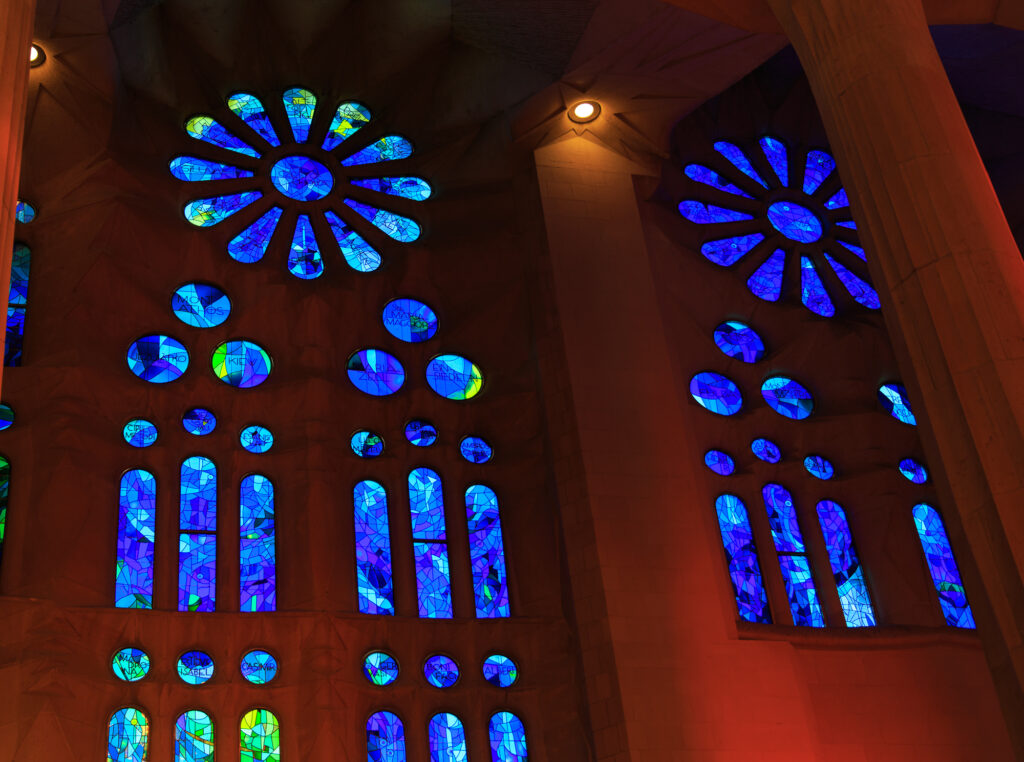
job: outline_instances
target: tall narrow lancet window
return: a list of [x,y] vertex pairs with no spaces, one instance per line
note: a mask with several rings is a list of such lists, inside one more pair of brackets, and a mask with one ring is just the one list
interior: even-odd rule
[[947,625],[971,629],[976,627],[972,611],[967,599],[963,583],[941,517],[933,507],[924,502],[913,507],[913,516],[928,568],[938,595],[940,605]]
[[794,623],[799,626],[825,627],[824,616],[816,591],[792,496],[786,489],[779,485],[770,483],[764,486],[762,493],[775,546],[777,552]]
[[441,477],[429,468],[417,468],[410,472],[408,481],[418,599],[419,616],[429,618],[449,618],[453,617],[443,495]]
[[4,456],[0,455],[0,561],[2,561],[6,525],[7,511],[10,487],[10,465],[8,460]]
[[265,709],[257,708],[249,711],[243,716],[240,726],[240,762],[281,762],[280,726],[276,717],[273,713]]
[[515,715],[505,710],[494,714],[490,719],[489,732],[492,762],[527,762],[528,756],[525,729],[521,720]]
[[174,745],[174,762],[214,762],[215,757],[214,734],[214,727],[209,715],[202,711],[192,710],[186,712],[179,716],[175,724]]
[[367,480],[358,483],[354,489],[354,512],[358,597],[360,613],[371,614],[395,615],[389,525],[388,520],[387,497],[384,489],[378,482]]
[[115,585],[115,606],[121,608],[138,608],[151,609],[153,604],[153,578],[156,517],[156,479],[150,472],[140,469],[132,469],[123,474],[120,484],[120,492]]
[[107,762],[144,762],[148,759],[149,721],[146,715],[139,709],[132,707],[125,707],[114,712],[108,723],[108,743]]
[[215,610],[216,582],[217,473],[215,464],[208,458],[200,456],[192,456],[183,461],[180,472],[180,515],[178,611],[207,612]]
[[477,616],[481,618],[507,617],[511,616],[502,532],[497,498],[492,489],[482,485],[473,485],[468,488],[465,495],[470,552]]
[[4,367],[16,367],[22,365],[22,355],[31,255],[29,247],[21,243],[15,243],[13,253],[7,316],[4,361]]
[[724,494],[716,499],[716,511],[740,618],[748,621],[762,623],[771,623],[772,619],[747,512],[744,503],[736,495]]
[[367,758],[368,762],[406,762],[406,751],[404,735],[404,729],[401,719],[392,712],[381,711],[372,715],[367,721],[366,730]]
[[848,627],[858,627],[873,626],[877,623],[861,565],[853,543],[851,532],[843,509],[838,503],[828,500],[817,503],[817,511],[846,623]]
[[274,491],[273,483],[266,477],[258,474],[250,474],[242,479],[240,489],[240,610],[246,612],[267,612],[276,610],[276,533]]
[[467,762],[467,751],[465,733],[462,723],[456,715],[449,713],[440,713],[431,718],[428,729],[430,757],[430,762]]

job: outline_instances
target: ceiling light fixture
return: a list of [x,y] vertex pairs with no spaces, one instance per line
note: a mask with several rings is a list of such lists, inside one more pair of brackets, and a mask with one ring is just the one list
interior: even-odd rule
[[595,101],[582,101],[572,106],[568,112],[569,118],[573,121],[579,123],[587,123],[592,121],[599,116],[601,109],[599,104]]
[[42,48],[36,44],[32,44],[30,48],[29,62],[31,67],[38,67],[45,61],[46,55]]

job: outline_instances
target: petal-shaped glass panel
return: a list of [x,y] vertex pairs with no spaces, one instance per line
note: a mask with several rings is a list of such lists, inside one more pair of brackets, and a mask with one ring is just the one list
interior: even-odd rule
[[725,178],[710,168],[697,164],[687,165],[684,171],[687,177],[694,181],[730,194],[748,198],[754,198],[731,183]]
[[835,222],[838,226],[852,230],[857,230],[857,226],[855,222],[851,220],[847,221],[843,221]]
[[849,206],[849,200],[845,188],[842,188],[825,202],[825,207],[830,210],[844,208]]
[[808,455],[804,460],[805,469],[812,475],[819,479],[826,480],[831,479],[834,474],[834,467],[831,462],[819,455]]
[[822,151],[812,150],[807,154],[803,184],[803,192],[809,195],[814,194],[825,180],[829,177],[836,167],[835,161],[829,154]]
[[338,107],[322,145],[323,150],[328,151],[332,150],[370,121],[372,113],[364,106],[354,102],[343,102]]
[[292,242],[290,247],[287,265],[289,272],[299,278],[308,280],[319,277],[324,271],[323,261],[318,244],[308,216],[303,214],[298,216]]
[[457,663],[451,658],[442,654],[436,654],[429,657],[424,664],[424,675],[430,685],[440,688],[450,688],[459,680],[459,669]]
[[518,668],[516,662],[507,656],[499,654],[492,654],[485,659],[482,670],[486,681],[498,688],[509,688],[518,680]]
[[747,282],[748,289],[757,297],[767,301],[777,301],[781,295],[782,281],[785,262],[785,251],[777,250],[751,275]]
[[264,255],[283,212],[280,207],[273,207],[250,225],[228,243],[228,254],[237,261],[245,263],[253,263],[259,261]]
[[439,436],[436,427],[432,424],[426,421],[420,420],[415,420],[408,422],[405,428],[405,435],[408,441],[415,446],[423,447],[433,445]]
[[753,363],[762,359],[765,354],[765,346],[759,335],[749,326],[739,321],[726,321],[716,328],[713,337],[716,344],[723,353],[730,357],[742,360],[747,363]]
[[911,409],[907,390],[903,385],[892,383],[886,383],[879,386],[878,396],[883,406],[891,416],[904,423],[911,425],[916,425],[916,418]]
[[224,342],[216,348],[212,357],[212,365],[215,375],[224,382],[238,388],[250,388],[262,384],[269,376],[272,366],[271,358],[266,351],[251,341],[240,339]]
[[370,348],[359,351],[351,355],[347,363],[347,371],[350,381],[361,391],[374,396],[385,396],[397,392],[403,384],[405,379],[404,369],[398,359],[383,350]]
[[118,679],[128,682],[136,682],[146,677],[150,668],[150,657],[143,651],[136,648],[124,648],[115,653],[112,659],[112,670]]
[[243,429],[240,434],[240,445],[247,451],[256,454],[262,454],[268,452],[272,447],[274,443],[274,437],[270,430],[265,427],[258,425],[250,425]]
[[711,224],[749,220],[754,219],[752,215],[710,204],[705,204],[698,201],[684,200],[679,205],[679,212],[686,219],[697,224]]
[[351,184],[371,190],[416,201],[423,201],[429,198],[433,192],[429,183],[422,178],[409,176],[390,177],[359,179],[354,178],[350,180]]
[[521,720],[515,715],[505,710],[492,715],[489,724],[489,732],[492,762],[527,762],[528,755],[525,728]]
[[141,337],[129,346],[126,356],[129,369],[140,378],[151,383],[165,383],[176,380],[188,369],[189,354],[180,342],[169,336],[156,334]]
[[108,722],[108,743],[107,762],[145,762],[148,758],[148,744],[150,729],[148,717],[139,709],[132,707],[127,707],[115,711]]
[[419,238],[421,230],[419,225],[411,219],[392,212],[357,202],[351,199],[345,199],[344,203],[377,228],[393,239],[402,242],[413,242]]
[[469,436],[462,439],[460,443],[460,452],[463,458],[472,463],[479,464],[489,461],[493,455],[493,451],[490,445],[483,439],[479,437]]
[[928,479],[928,473],[925,466],[912,458],[907,458],[900,461],[899,466],[899,470],[904,477],[915,484],[924,484]]
[[933,507],[924,502],[913,507],[913,516],[928,568],[938,595],[940,605],[947,625],[975,630],[976,626],[971,608],[966,597],[964,585],[949,542],[941,517]]
[[276,658],[268,652],[263,650],[253,650],[246,653],[242,658],[240,668],[242,675],[248,682],[258,685],[263,685],[272,681],[277,676],[278,666]]
[[186,131],[192,137],[212,145],[224,148],[228,150],[259,159],[260,153],[225,128],[210,116],[196,116],[186,122]]
[[692,379],[690,385],[690,393],[700,405],[711,412],[721,415],[732,415],[738,412],[742,408],[743,400],[739,389],[734,382],[720,374],[709,372],[703,372],[695,375]]
[[174,742],[175,746],[175,762],[214,762],[215,743],[213,722],[206,713],[198,710],[191,710],[180,715],[176,721]]
[[813,410],[814,402],[811,393],[803,386],[794,380],[783,376],[778,376],[767,379],[762,385],[761,392],[767,404],[780,415],[796,420],[801,420],[810,416]]
[[256,96],[240,92],[230,95],[227,102],[229,109],[238,116],[272,146],[279,146],[280,142],[264,107],[262,103]]
[[809,257],[803,256],[801,260],[801,297],[803,304],[810,310],[821,317],[832,317],[835,313],[835,309],[828,295],[812,261]]
[[169,165],[172,175],[181,180],[191,182],[246,178],[254,177],[253,172],[229,165],[196,157],[186,156],[180,156],[171,160]]
[[267,709],[257,708],[246,713],[243,717],[240,724],[240,762],[281,762],[280,725],[275,715]]
[[356,552],[358,600],[360,614],[395,615],[387,499],[384,487],[377,482],[367,480],[358,483],[353,491]]
[[347,264],[353,269],[359,272],[370,272],[379,268],[381,264],[381,255],[358,234],[355,230],[332,211],[326,210],[325,216]]
[[426,371],[426,379],[431,389],[441,396],[453,400],[467,400],[477,396],[483,385],[483,377],[480,368],[469,360],[457,355],[448,354],[435,357],[428,364]]
[[[115,607],[152,609],[154,556],[156,519],[156,479],[150,472],[140,469],[131,469],[123,474],[120,484],[118,532],[115,577]],[[4,460],[3,465],[9,476],[9,467]]]
[[868,283],[825,252],[824,256],[844,286],[850,294],[859,304],[870,309],[880,309],[880,302],[878,294]]
[[209,227],[215,225],[261,198],[262,194],[258,190],[236,194],[189,201],[184,210],[184,215],[187,221],[198,227]]
[[383,452],[384,446],[384,440],[376,433],[364,430],[360,430],[353,434],[350,441],[350,446],[354,453],[360,457],[367,458],[374,458],[378,456]]
[[876,620],[864,577],[864,573],[854,546],[851,534],[843,508],[839,504],[825,499],[817,504],[817,512],[829,557],[830,563],[847,626],[852,627],[875,626]]
[[720,240],[708,241],[702,245],[701,252],[705,257],[714,263],[723,266],[730,266],[734,264],[765,239],[761,233],[748,234],[750,235],[736,236]]
[[735,495],[723,494],[716,499],[716,512],[724,548],[727,557],[729,574],[734,590],[740,618],[753,622],[768,623],[772,621],[766,592],[746,508],[741,499]]
[[15,219],[17,223],[26,224],[30,223],[36,218],[36,209],[29,203],[18,199],[15,208]]
[[433,309],[424,303],[414,299],[403,298],[389,301],[383,311],[383,323],[388,332],[402,341],[416,343],[428,340],[436,334],[438,327],[438,319]]
[[177,288],[172,297],[171,304],[174,314],[187,325],[203,328],[214,327],[224,322],[230,314],[231,304],[226,294],[220,289],[211,285],[200,283],[189,283]]
[[363,668],[364,674],[369,681],[375,685],[386,686],[396,681],[399,675],[399,665],[397,661],[391,654],[381,651],[370,652],[365,658]]
[[334,184],[334,179],[329,169],[320,162],[306,156],[292,155],[278,160],[273,166],[270,173],[271,181],[276,189],[289,198],[300,201],[311,201],[323,198],[329,194]]
[[207,653],[200,651],[190,651],[181,655],[177,662],[177,673],[183,681],[191,685],[198,685],[208,682],[214,675],[214,661]]
[[774,464],[779,462],[782,458],[781,451],[775,443],[765,438],[759,438],[752,441],[751,445],[751,449],[755,457],[763,461]]
[[367,751],[368,762],[406,762],[406,749],[403,724],[396,714],[386,711],[382,711],[374,714],[369,718],[366,725]]
[[731,143],[724,141],[719,141],[714,144],[714,148],[737,168],[764,188],[767,189],[768,185],[754,168],[749,160],[739,147]]
[[446,712],[434,715],[429,722],[428,735],[431,762],[467,762],[467,753],[465,731],[461,722],[456,715]]
[[862,247],[837,239],[836,239],[838,243],[859,257],[862,261],[866,261],[866,255],[864,250]]
[[704,458],[705,465],[715,473],[725,476],[731,475],[735,469],[735,463],[732,457],[723,451],[713,449],[706,452]]
[[382,138],[342,161],[343,166],[357,166],[407,158],[412,155],[412,145],[406,138],[396,135],[390,135]]
[[211,433],[215,429],[217,422],[215,415],[210,411],[204,408],[195,407],[187,410],[183,416],[182,421],[183,426],[187,432],[194,435],[201,436]]
[[788,166],[787,151],[785,145],[780,141],[774,137],[766,136],[759,141],[763,152],[765,156],[776,175],[780,183],[784,187],[788,187]]
[[283,95],[283,101],[287,118],[289,122],[296,142],[301,143],[306,142],[315,112],[317,100],[314,94],[307,90],[300,88],[293,88],[286,91]]
[[126,442],[134,447],[144,448],[154,444],[157,439],[158,434],[157,427],[151,422],[145,419],[132,419],[123,427],[123,436]]

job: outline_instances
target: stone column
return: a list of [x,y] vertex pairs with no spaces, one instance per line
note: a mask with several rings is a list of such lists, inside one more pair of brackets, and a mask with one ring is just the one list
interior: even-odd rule
[[955,548],[972,551],[959,557],[1018,758],[1024,758],[1024,642],[1024,433],[1024,265],[933,43],[921,0],[769,0],[807,72],[869,252],[869,267],[882,298],[884,314],[922,425],[922,434],[943,501],[942,510]]

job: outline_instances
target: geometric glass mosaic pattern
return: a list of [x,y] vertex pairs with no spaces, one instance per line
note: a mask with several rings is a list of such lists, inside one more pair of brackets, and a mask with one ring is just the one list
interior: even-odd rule
[[928,479],[928,473],[925,466],[912,458],[907,458],[900,461],[899,466],[899,470],[904,477],[915,484],[920,484],[925,483]]
[[406,762],[406,752],[403,723],[393,712],[381,711],[373,714],[368,720],[366,725],[367,757],[368,762]]
[[511,687],[516,681],[518,677],[518,668],[515,662],[507,656],[496,654],[492,654],[485,659],[483,666],[483,673],[485,680],[496,687],[503,688]]
[[191,408],[183,415],[182,422],[184,427],[187,432],[194,435],[201,436],[212,432],[216,426],[216,418],[212,412],[203,408]]
[[817,511],[837,589],[847,626],[852,627],[874,626],[876,621],[863,573],[853,542],[844,511],[839,504],[825,499],[817,504]]
[[771,408],[781,415],[796,420],[804,419],[811,415],[814,404],[813,399],[809,391],[796,381],[782,376],[766,379],[762,386],[762,396]]
[[212,658],[203,651],[190,651],[181,655],[177,662],[177,673],[183,681],[191,685],[200,685],[207,682],[214,676],[214,663]]
[[415,446],[429,446],[436,442],[438,435],[437,429],[430,423],[420,420],[413,420],[408,423],[405,428],[405,434],[408,441]]
[[511,617],[504,550],[497,497],[491,488],[481,485],[473,485],[467,489],[465,497],[471,561],[477,618]]
[[278,670],[278,663],[274,656],[264,650],[253,650],[246,653],[242,658],[240,667],[242,675],[248,682],[258,685],[266,684],[275,678]]
[[762,490],[764,502],[777,552],[794,623],[799,626],[825,627],[824,616],[817,594],[791,494],[778,484],[766,484]]
[[266,477],[258,474],[249,474],[242,479],[240,487],[240,612],[267,612],[276,610],[276,533],[274,491],[273,483]]
[[190,283],[177,288],[172,297],[172,309],[175,315],[186,324],[194,327],[207,328],[219,325],[225,321],[230,313],[230,302],[226,294],[216,286],[200,283]]
[[430,469],[421,467],[411,470],[408,479],[415,568],[417,584],[419,616],[429,618],[449,618],[453,616],[442,484],[439,474]]
[[175,762],[214,762],[214,729],[212,721],[207,713],[197,710],[192,710],[184,713],[178,717],[175,726]]
[[200,456],[193,456],[182,462],[180,484],[179,583],[178,611],[215,611],[216,574],[216,539],[217,479],[216,467],[210,459]]
[[214,372],[219,379],[232,386],[240,388],[251,388],[263,383],[271,373],[272,361],[267,352],[257,345],[247,340],[232,340],[219,345],[213,353],[212,362]]
[[400,340],[408,342],[420,342],[428,340],[436,334],[438,327],[438,319],[433,309],[424,303],[417,300],[405,298],[391,301],[385,307],[383,313],[383,323],[388,332]]
[[431,762],[466,762],[467,756],[465,733],[463,726],[458,717],[450,713],[440,713],[431,718],[428,728],[430,755]]
[[390,541],[386,493],[379,483],[367,480],[358,483],[354,490],[354,503],[356,558],[359,612],[366,614],[394,615],[394,605]]
[[257,708],[246,713],[243,717],[240,724],[240,762],[281,762],[280,726],[275,715],[266,709]]
[[156,525],[156,480],[152,474],[142,469],[133,469],[125,472],[121,479],[115,583],[115,607],[152,609],[155,529]]
[[240,434],[240,443],[243,448],[250,453],[259,454],[265,453],[270,450],[274,442],[273,434],[265,427],[257,425],[250,425],[242,430]]
[[762,339],[754,330],[744,323],[735,320],[722,323],[715,329],[713,337],[716,344],[723,353],[730,357],[742,360],[747,363],[755,363],[765,356],[765,346]]
[[916,425],[916,418],[912,412],[907,390],[903,385],[892,383],[881,384],[878,390],[878,397],[884,408],[892,417],[906,424]]
[[150,446],[156,441],[158,434],[156,426],[150,421],[143,419],[132,419],[123,427],[123,436],[126,442],[134,447],[142,448]]
[[151,383],[167,383],[180,377],[187,369],[189,362],[188,352],[180,342],[169,336],[156,334],[141,337],[131,344],[127,352],[127,362],[131,371],[140,378]]
[[490,445],[483,439],[479,437],[467,436],[460,441],[460,452],[463,458],[471,463],[480,464],[489,461],[493,455],[493,451]]
[[358,351],[349,358],[347,365],[347,372],[350,380],[358,389],[372,396],[385,396],[395,393],[403,385],[405,378],[404,369],[398,359],[383,350],[370,348]]
[[805,469],[813,476],[819,479],[826,480],[831,479],[834,474],[834,467],[831,462],[819,455],[808,455],[804,460]]
[[373,458],[378,456],[383,452],[384,446],[384,441],[378,434],[365,430],[361,430],[352,435],[350,442],[351,449],[358,456],[364,458]]
[[743,403],[741,394],[735,383],[721,374],[710,372],[700,372],[693,377],[690,384],[690,392],[694,399],[703,407],[713,413],[721,415],[733,415],[741,409]]
[[127,682],[135,682],[144,678],[148,673],[150,666],[149,656],[141,650],[133,648],[125,648],[117,652],[112,658],[112,668],[114,673],[118,678]]
[[455,661],[446,655],[436,654],[428,658],[424,664],[424,675],[429,684],[438,688],[450,688],[459,680],[459,669]]
[[735,463],[732,457],[723,451],[713,449],[706,452],[704,458],[705,465],[716,474],[727,476],[732,474],[735,469]]
[[478,366],[467,359],[457,355],[447,354],[435,357],[427,365],[426,374],[428,385],[440,396],[453,400],[467,400],[477,395],[483,386],[482,373]]
[[521,720],[515,715],[506,711],[493,714],[489,723],[489,733],[492,762],[526,762],[528,757],[525,728]]
[[147,717],[139,708],[127,707],[115,711],[108,722],[108,743],[107,762],[145,762],[148,758],[149,722]]
[[375,685],[386,686],[397,680],[399,673],[399,666],[397,660],[388,653],[381,651],[374,651],[365,656],[363,670],[368,680]]
[[715,503],[719,526],[728,563],[729,574],[733,585],[740,618],[751,622],[772,623],[766,592],[746,508],[740,498],[733,495],[723,494],[717,498]]
[[913,516],[929,571],[938,595],[940,605],[947,625],[961,628],[974,629],[976,626],[971,608],[968,602],[960,573],[955,560],[941,517],[933,507],[924,502],[913,507]]

